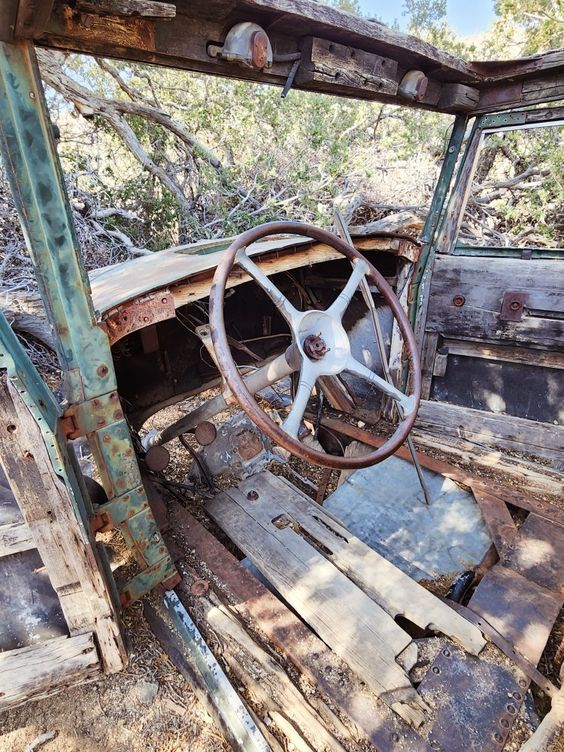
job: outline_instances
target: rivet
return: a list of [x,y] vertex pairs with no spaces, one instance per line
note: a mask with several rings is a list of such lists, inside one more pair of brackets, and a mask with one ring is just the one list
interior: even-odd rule
[[36,94],[32,91],[30,91],[29,94],[30,99],[35,100],[36,98]]
[[106,377],[109,371],[108,366],[104,364],[103,364],[99,366],[97,370],[97,374],[101,377]]
[[522,304],[518,301],[512,301],[510,305],[510,309],[513,311],[518,311],[522,306]]
[[465,297],[462,295],[455,295],[453,299],[453,305],[457,307],[461,307],[464,306],[465,302]]
[[437,675],[440,674],[440,668],[436,666],[435,666],[433,667],[432,668],[432,672]]
[[120,410],[116,410],[113,414],[113,416],[115,420],[119,420],[123,418],[123,412]]
[[500,744],[503,742],[503,738],[501,734],[498,733],[500,732],[495,732],[493,735],[494,740],[498,743]]
[[112,440],[111,439],[110,435],[106,434],[107,435],[104,435],[102,440],[103,440],[104,443],[108,443]]
[[519,679],[518,683],[520,687],[525,688],[527,687],[527,680],[522,678],[523,679]]
[[517,691],[512,693],[512,697],[516,700],[518,701],[522,701],[523,698],[521,694],[521,693],[517,692]]
[[255,501],[259,498],[259,494],[256,490],[252,490],[247,493],[247,499],[251,501]]
[[106,420],[103,418],[99,418],[97,421],[97,425],[101,427],[105,426],[106,424]]
[[442,652],[444,656],[449,657],[450,657],[451,653],[450,652],[446,647]]
[[499,722],[502,727],[506,729],[509,728],[510,724],[508,719],[504,718],[501,718]]
[[398,734],[396,733],[392,733],[390,736],[391,741],[394,742],[398,742],[400,738]]
[[513,715],[516,713],[516,709],[514,705],[510,703],[506,707],[507,712],[512,715]]
[[167,303],[168,299],[165,297],[164,296],[161,300],[162,303],[165,304]]

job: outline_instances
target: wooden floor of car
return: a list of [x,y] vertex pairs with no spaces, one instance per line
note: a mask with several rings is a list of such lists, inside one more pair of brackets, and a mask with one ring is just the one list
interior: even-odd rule
[[[284,479],[264,471],[223,492],[207,503],[205,510],[238,549],[247,556],[265,579],[262,583],[204,527],[179,506],[174,512],[174,528],[195,556],[185,576],[184,595],[204,632],[220,640],[223,659],[235,677],[274,750],[280,748],[280,733],[299,750],[359,749],[361,743],[381,749],[472,751],[502,748],[520,711],[531,678],[485,638],[476,622],[481,615],[478,588],[474,624],[352,535],[339,520]],[[540,616],[519,612],[517,630],[524,634],[533,625],[547,636],[562,604],[561,594],[546,590],[547,606]],[[496,596],[512,600],[513,579],[495,576]],[[195,598],[189,583],[203,577],[216,586],[213,599],[207,591]],[[500,624],[499,613],[496,629],[507,628],[510,638],[513,624]],[[554,582],[562,578],[549,562]],[[484,598],[484,608],[491,608],[490,598]],[[539,660],[538,643],[532,661]]]

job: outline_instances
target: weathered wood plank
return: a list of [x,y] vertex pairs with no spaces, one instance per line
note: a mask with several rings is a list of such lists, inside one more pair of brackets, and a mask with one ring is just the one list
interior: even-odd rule
[[249,557],[263,574],[339,656],[343,658],[373,691],[409,722],[417,726],[424,720],[420,701],[407,676],[394,659],[411,644],[411,638],[396,625],[392,618],[341,573],[305,540],[296,534],[280,513],[280,508],[260,492],[258,501],[249,500],[243,493],[234,488],[225,491],[208,504],[207,509],[216,522]]
[[32,538],[28,526],[23,522],[19,522],[6,525],[0,526],[0,557],[5,556],[35,548],[35,544]]
[[365,687],[345,663],[284,604],[257,579],[198,521],[183,507],[173,502],[172,511],[172,529],[179,533],[187,546],[195,552],[197,561],[201,564],[201,576],[213,575],[222,595],[251,631],[261,636],[298,671],[319,690],[332,708],[338,707],[341,713],[349,718],[349,726],[353,731],[359,745],[370,742],[378,749],[385,749],[394,733],[403,740],[410,752],[426,752],[430,749],[423,739],[371,693]]
[[447,403],[422,400],[420,406],[416,424],[417,429],[425,432],[429,435],[444,439],[451,437],[474,443],[480,446],[490,446],[496,449],[508,449],[547,459],[557,468],[564,466],[564,427],[547,424],[507,415],[496,414]]
[[81,11],[90,12],[99,15],[130,16],[139,16],[149,18],[174,18],[176,15],[176,5],[166,2],[156,2],[153,0],[77,0],[76,5]]
[[550,368],[564,369],[564,352],[534,348],[515,347],[509,344],[499,345],[474,341],[457,340],[445,338],[443,344],[449,354],[480,358],[491,360]]
[[[564,312],[564,265],[559,261],[492,258],[487,260],[486,274],[483,259],[476,257],[454,257],[436,256],[431,280],[430,303],[425,330],[440,333],[451,338],[482,339],[519,344],[529,344],[560,348],[564,335],[564,321],[561,317]],[[518,321],[504,321],[501,317],[502,302],[505,291],[523,291],[527,294],[522,319]]]
[[[478,448],[470,443],[450,437],[436,438],[416,429],[413,434],[418,448],[428,448],[473,469],[467,470],[430,456],[423,451],[418,453],[421,465],[469,487],[473,487],[475,483],[482,483],[487,492],[492,492],[511,503],[510,496],[526,497],[523,491],[561,499],[563,491],[562,473],[540,472],[542,466],[522,458],[516,459],[497,450]],[[383,445],[385,438],[364,429],[352,426],[334,418],[324,416],[321,423],[332,430],[376,448]],[[476,466],[483,471],[502,474],[519,486],[519,491],[491,480],[478,477],[475,473]],[[412,462],[409,450],[405,447],[400,447],[395,454],[402,459]]]
[[398,63],[394,60],[323,39],[308,37],[302,43],[302,59],[296,79],[297,83],[334,83],[336,94],[338,90],[359,89],[395,95],[398,89]]
[[2,381],[0,387],[0,461],[23,516],[59,599],[71,635],[94,631],[99,643],[105,671],[118,671],[126,664],[127,656],[118,616],[105,580],[93,540],[85,539],[74,513],[71,501],[62,480],[55,474],[39,427],[14,388]]
[[440,631],[460,644],[469,652],[477,655],[486,644],[479,630],[464,619],[447,605],[353,535],[322,507],[297,490],[288,482],[269,473],[262,473],[243,482],[240,487],[242,493],[255,489],[286,512],[298,525],[298,530],[306,533],[305,539],[321,544],[318,548],[328,550],[327,556],[334,564],[395,619],[398,615],[402,615],[423,629],[431,628]]
[[78,636],[56,638],[38,645],[30,646],[0,653],[0,711],[25,703],[27,700],[44,698],[64,688],[90,681],[98,677],[101,672],[101,662],[99,658],[92,633],[86,633]]

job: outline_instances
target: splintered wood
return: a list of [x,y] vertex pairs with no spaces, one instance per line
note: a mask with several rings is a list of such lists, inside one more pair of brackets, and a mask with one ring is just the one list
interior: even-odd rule
[[417,660],[417,649],[410,636],[395,623],[394,617],[400,614],[424,628],[430,625],[456,640],[470,652],[477,654],[485,644],[481,633],[432,595],[354,537],[326,512],[279,478],[264,472],[242,483],[239,489],[229,489],[208,504],[209,513],[296,611],[374,692],[406,720],[417,727],[423,720],[425,708],[406,675]]

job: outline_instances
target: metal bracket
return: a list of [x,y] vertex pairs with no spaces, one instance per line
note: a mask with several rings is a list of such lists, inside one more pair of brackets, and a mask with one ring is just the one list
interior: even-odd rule
[[61,419],[65,437],[70,439],[74,439],[94,432],[124,418],[123,410],[121,408],[119,397],[115,390],[106,394],[69,407],[63,414]]
[[503,296],[499,319],[502,321],[511,321],[516,322],[522,320],[524,310],[528,297],[528,293],[521,291],[506,291]]
[[111,345],[127,335],[133,332],[164,320],[175,317],[175,309],[174,298],[168,289],[165,289],[119,306],[107,314],[101,325],[107,332]]

